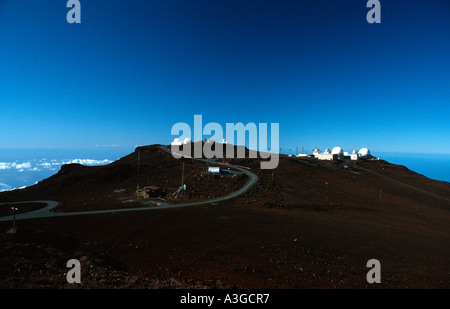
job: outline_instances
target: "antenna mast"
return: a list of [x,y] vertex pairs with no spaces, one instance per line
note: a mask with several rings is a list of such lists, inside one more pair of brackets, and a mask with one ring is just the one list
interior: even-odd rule
[[186,190],[186,185],[184,183],[184,157],[181,157],[182,165],[182,181],[181,186],[172,194],[176,196],[174,197],[177,198],[179,194],[183,194],[181,193]]
[[140,150],[138,147],[138,170],[137,185],[137,189],[139,190],[140,174]]

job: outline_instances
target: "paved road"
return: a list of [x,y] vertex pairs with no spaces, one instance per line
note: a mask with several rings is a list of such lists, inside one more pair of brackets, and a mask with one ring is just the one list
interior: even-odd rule
[[[43,203],[48,205],[43,208],[25,213],[16,214],[16,220],[41,218],[84,215],[112,213],[135,211],[140,211],[157,210],[169,208],[173,208],[195,206],[225,201],[241,195],[248,191],[258,180],[258,177],[253,173],[246,169],[226,163],[216,162],[212,159],[201,159],[191,158],[208,163],[212,163],[234,169],[249,176],[249,179],[243,187],[227,195],[215,198],[209,200],[196,202],[175,204],[165,204],[155,207],[145,207],[116,209],[87,211],[69,212],[56,212],[52,211],[55,207],[59,206],[59,202],[46,200],[42,201],[31,201],[12,203],[9,205],[25,203]],[[14,216],[0,217],[0,221],[12,221]],[[170,152],[165,146],[161,146],[162,149],[170,153]]]

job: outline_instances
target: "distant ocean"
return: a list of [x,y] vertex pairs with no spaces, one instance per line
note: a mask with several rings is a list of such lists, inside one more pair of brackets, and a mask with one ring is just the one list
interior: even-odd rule
[[[134,152],[134,148],[116,147],[97,147],[93,149],[66,150],[56,149],[0,149],[0,192],[9,190],[18,189],[32,185],[49,177],[57,173],[63,164],[72,163],[78,163],[89,166],[98,165],[106,165],[124,156]],[[450,182],[450,155],[422,154],[380,153],[374,153],[374,155],[391,163],[403,165],[411,170],[424,175],[429,178]]]
[[97,147],[92,149],[0,149],[0,191],[6,191],[30,186],[51,176],[57,173],[63,164],[73,163],[77,163],[89,166],[100,165],[106,165],[124,156],[134,152],[134,148],[118,147]]
[[408,169],[432,179],[450,182],[450,154],[422,154],[400,153],[382,153],[380,154],[373,154],[376,156],[391,163],[406,166]]

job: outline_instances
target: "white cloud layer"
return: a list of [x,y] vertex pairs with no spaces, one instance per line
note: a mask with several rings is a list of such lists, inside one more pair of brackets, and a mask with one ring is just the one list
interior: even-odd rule
[[18,164],[14,163],[12,164],[15,168],[19,170],[24,169],[31,169],[32,167],[32,166],[31,162],[26,162],[24,163]]
[[16,162],[0,162],[0,170],[6,170],[15,169],[19,172],[28,171],[40,171],[43,169],[56,170],[55,167],[60,166],[66,164],[71,164],[75,163],[84,165],[88,166],[105,165],[114,162],[108,159],[99,160],[93,159],[72,159],[70,160],[52,160],[48,162],[44,160],[30,162],[24,162],[20,163]]
[[103,165],[111,163],[113,161],[106,159],[102,160],[84,159],[72,159],[74,160],[64,162],[64,164],[78,163],[79,164],[91,166],[98,165]]
[[0,162],[0,170],[6,170],[11,168],[11,163],[4,162]]
[[0,182],[0,192],[20,189],[25,188],[22,184],[27,182],[31,183],[44,178],[56,173],[62,165],[75,163],[87,166],[92,166],[105,165],[114,162],[108,159],[88,159],[82,158],[70,159],[46,159],[41,159],[25,160],[21,161],[17,160],[8,162],[0,162],[0,176],[2,176],[1,181],[7,182],[5,183]]

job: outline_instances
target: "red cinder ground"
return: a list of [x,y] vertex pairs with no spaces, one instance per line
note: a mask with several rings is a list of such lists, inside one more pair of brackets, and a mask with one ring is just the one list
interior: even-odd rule
[[[0,194],[0,202],[43,200],[58,200],[62,205],[55,211],[69,211],[139,207],[146,207],[152,210],[26,220],[17,221],[17,234],[6,233],[12,222],[0,222],[0,287],[13,288],[223,288],[450,288],[450,184],[434,181],[400,166],[383,161],[321,161],[282,156],[276,170],[260,170],[258,159],[225,159],[229,163],[247,167],[260,178],[245,195],[224,202],[163,210],[135,200],[137,172],[137,158],[135,153],[104,167],[63,166],[58,174],[30,188]],[[176,200],[172,194],[181,183],[181,163],[156,145],[141,148],[140,184],[161,186],[165,192],[164,201],[174,203],[204,200],[228,194],[243,186],[249,178],[245,175],[207,175],[205,163],[187,159],[185,163],[185,181],[187,188],[185,196]],[[73,258],[80,259],[82,270],[82,284],[70,286],[66,280],[66,262]],[[366,262],[377,258],[381,264],[382,284],[370,285],[366,280]]]

